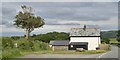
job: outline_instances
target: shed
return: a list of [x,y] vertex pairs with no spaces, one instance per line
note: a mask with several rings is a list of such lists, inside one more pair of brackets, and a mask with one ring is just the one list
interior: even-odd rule
[[68,50],[69,40],[52,40],[54,41],[50,41],[50,43],[49,43],[51,48],[52,48],[53,51],[58,50]]

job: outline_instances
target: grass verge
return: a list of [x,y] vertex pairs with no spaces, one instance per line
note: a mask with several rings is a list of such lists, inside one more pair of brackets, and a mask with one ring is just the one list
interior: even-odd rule
[[2,54],[3,58],[16,58],[20,57],[31,54],[37,54],[35,55],[44,54],[96,54],[108,52],[108,50],[86,50],[83,52],[69,51],[53,51],[49,50],[39,51],[32,52],[34,51],[26,51],[22,52],[24,51],[21,52],[17,50],[11,50],[7,51],[4,51]]
[[80,52],[72,51],[43,51],[35,52],[32,54],[96,54],[108,52],[108,50],[85,50],[84,52]]

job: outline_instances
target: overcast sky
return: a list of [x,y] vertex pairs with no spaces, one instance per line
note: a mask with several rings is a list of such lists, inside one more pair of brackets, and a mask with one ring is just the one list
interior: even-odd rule
[[116,2],[120,1],[120,0],[0,0],[3,2]]
[[35,10],[35,14],[38,16],[40,16],[45,19],[45,23],[46,23],[43,27],[43,28],[36,29],[31,33],[36,33],[38,34],[45,33],[53,31],[64,32],[69,32],[71,27],[78,27],[84,25],[84,24],[89,25],[99,25],[102,31],[103,30],[117,30],[118,28],[118,6],[117,2],[29,2],[31,3],[25,2],[16,2],[12,3],[8,2],[4,2],[3,4],[2,2],[2,24],[1,22],[0,27],[2,27],[3,31],[1,31],[1,33],[3,32],[3,35],[23,35],[25,34],[24,30],[23,30],[19,28],[15,28],[17,27],[13,26],[14,17],[21,9],[21,5],[31,6]]

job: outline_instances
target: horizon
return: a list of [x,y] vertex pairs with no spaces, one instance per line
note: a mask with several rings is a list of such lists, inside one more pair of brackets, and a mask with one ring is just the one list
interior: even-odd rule
[[[23,33],[11,33],[13,34],[9,33],[5,33],[4,35],[0,35],[0,37],[6,37],[19,36],[24,36],[25,34],[25,32],[21,32]],[[33,32],[29,35],[32,36],[33,34],[37,35],[42,34],[46,34],[52,32],[59,32],[57,31],[49,31],[51,32],[41,33],[35,33]],[[117,30],[101,30],[101,32],[105,32],[114,31],[119,31]],[[69,32],[63,32],[66,33],[71,33]],[[61,33],[60,31],[59,33]]]

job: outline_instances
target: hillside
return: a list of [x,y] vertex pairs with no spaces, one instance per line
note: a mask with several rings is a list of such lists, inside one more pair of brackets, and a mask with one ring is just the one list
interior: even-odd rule
[[101,37],[104,38],[116,38],[117,36],[117,31],[102,31],[101,33]]

